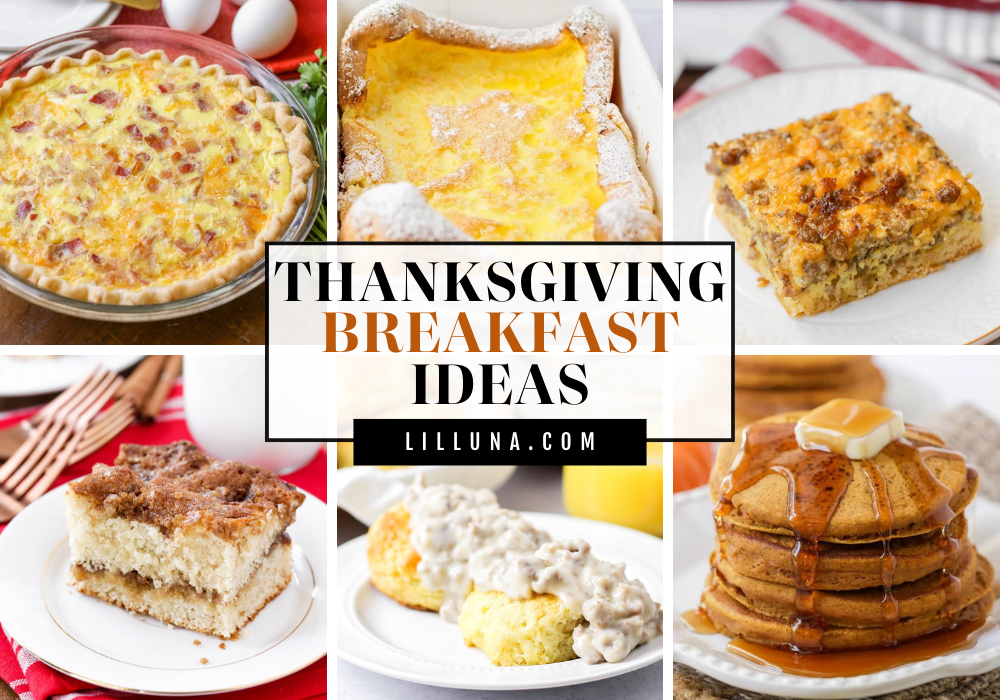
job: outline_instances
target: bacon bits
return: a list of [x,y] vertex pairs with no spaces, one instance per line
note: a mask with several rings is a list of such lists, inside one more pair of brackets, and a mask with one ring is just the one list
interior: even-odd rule
[[872,195],[871,199],[879,199],[888,205],[893,205],[897,202],[902,190],[904,189],[907,183],[906,177],[901,172],[894,172],[885,179],[883,185]]
[[732,166],[737,165],[740,161],[747,153],[747,149],[743,148],[734,148],[721,154],[720,159],[723,165],[728,166]]
[[148,162],[151,160],[151,156],[149,154],[142,152],[136,154],[135,159],[138,161]]
[[12,127],[12,130],[16,133],[24,133],[33,130],[36,126],[34,122],[30,121],[25,121]]
[[17,206],[16,213],[17,221],[21,222],[25,219],[32,210],[33,207],[30,201],[23,201]]
[[954,203],[959,197],[961,193],[961,189],[956,183],[951,180],[947,180],[937,191],[935,195],[939,202],[946,204]]
[[86,94],[86,90],[72,84],[67,87],[69,93],[74,94]]
[[159,152],[163,150],[164,146],[163,140],[159,137],[154,134],[150,134],[145,137],[145,141],[147,145],[155,151]]
[[160,182],[156,177],[151,175],[147,178],[145,182],[145,186],[148,191],[153,193],[157,192],[159,188]]
[[259,121],[255,121],[252,125],[252,129],[254,133],[260,133],[262,126],[260,122]]
[[71,258],[81,254],[85,251],[81,238],[75,238],[59,244],[49,246],[47,253],[50,260],[63,260]]
[[194,154],[200,152],[201,148],[194,140],[188,138],[182,145],[186,153],[190,154]]
[[194,165],[189,163],[183,163],[178,168],[178,172],[182,174],[186,174],[190,172],[194,169]]
[[211,107],[208,102],[203,99],[199,98],[196,102],[198,108],[200,112],[205,112],[210,111]]
[[178,249],[187,254],[194,252],[203,242],[207,243],[215,235],[214,232],[210,232],[211,236],[202,231],[201,227],[196,225],[195,230],[195,239],[193,243],[190,243],[183,238],[175,239],[174,244]]
[[132,174],[129,170],[119,165],[116,169],[115,174],[119,177],[128,177]]
[[109,108],[114,108],[119,104],[120,96],[115,91],[106,89],[100,91],[91,97],[89,101],[94,104],[103,105]]
[[158,84],[157,87],[161,93],[166,94],[174,91],[175,87],[172,82],[168,82],[164,84]]
[[245,102],[240,102],[233,106],[232,108],[237,114],[245,116],[250,113],[250,109]]
[[124,128],[126,132],[134,141],[143,141],[143,136],[140,129],[134,124],[130,124]]

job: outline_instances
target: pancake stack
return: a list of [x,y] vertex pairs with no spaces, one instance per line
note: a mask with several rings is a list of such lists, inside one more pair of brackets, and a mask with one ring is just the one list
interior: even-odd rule
[[735,358],[735,414],[737,431],[753,421],[784,412],[811,409],[835,398],[854,398],[880,402],[885,385],[882,375],[868,356],[795,355],[791,356],[740,355]]
[[811,652],[886,647],[986,617],[994,602],[992,567],[969,542],[964,512],[977,491],[978,473],[936,436],[913,426],[871,458],[854,460],[833,452],[799,447],[794,426],[804,412],[776,415],[747,426],[741,442],[722,444],[709,482],[717,527],[717,546],[711,557],[712,568],[702,599],[702,607],[720,632],[752,642],[802,652]]

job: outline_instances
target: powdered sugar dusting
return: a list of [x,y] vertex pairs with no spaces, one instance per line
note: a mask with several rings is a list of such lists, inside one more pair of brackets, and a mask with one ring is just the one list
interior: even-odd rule
[[662,223],[652,212],[636,207],[633,203],[623,199],[607,201],[598,209],[595,222],[595,239],[599,241],[609,241],[622,242],[662,240]]
[[514,145],[530,128],[530,117],[538,110],[534,104],[512,104],[513,94],[508,91],[489,91],[467,105],[427,107],[426,112],[431,125],[431,135],[436,145],[441,148],[454,148],[471,141],[487,160],[499,163],[509,163],[513,156]]
[[[364,76],[368,45],[398,39],[413,31],[437,42],[501,51],[520,51],[556,45],[567,32],[577,39],[586,52],[583,105],[597,127],[599,184],[609,201],[598,212],[597,229],[610,237],[602,240],[647,240],[643,238],[630,238],[628,232],[641,229],[648,232],[652,219],[663,229],[651,211],[654,205],[652,191],[638,167],[631,135],[617,107],[610,103],[614,74],[614,45],[604,17],[590,7],[576,7],[564,21],[532,29],[502,29],[467,25],[427,15],[399,0],[382,0],[359,12],[350,24],[340,47],[338,99],[342,106],[364,100],[367,85]],[[513,143],[525,133],[535,105],[518,105],[506,91],[493,91],[466,105],[426,108],[432,139],[439,148],[449,148],[472,139],[487,159],[506,163],[513,155]],[[359,236],[373,236],[395,240],[472,240],[431,207],[412,184],[373,186],[358,197],[349,212],[348,219],[365,203],[354,224]],[[345,182],[381,182],[371,176],[382,171],[374,153],[363,153],[351,161],[352,151],[360,143],[364,152],[369,145],[364,138],[350,141],[345,127]],[[420,188],[427,194],[470,177],[476,163],[466,163],[452,173]],[[568,138],[583,138],[588,130],[582,119],[570,118],[562,129]],[[355,177],[360,169],[365,178],[347,177],[348,166]],[[390,201],[390,197],[405,197],[407,201]],[[349,197],[341,197],[350,206]]]
[[627,199],[642,208],[651,210],[653,206],[652,190],[639,170],[631,141],[631,135],[616,106],[608,104],[601,110],[593,110],[597,117],[598,139],[598,165],[599,185],[609,199]]
[[584,95],[585,106],[598,105],[609,101],[613,82],[614,51],[612,39],[604,17],[591,7],[577,6],[565,20],[541,27],[522,29],[504,29],[464,24],[426,14],[400,0],[381,0],[360,11],[350,23],[341,42],[338,69],[338,99],[341,105],[363,99],[366,85],[364,77],[367,47],[373,43],[398,39],[413,31],[418,31],[429,39],[443,43],[500,51],[521,51],[557,45],[564,32],[570,32],[583,46],[587,55]]
[[446,218],[431,207],[416,187],[408,183],[387,183],[370,188],[359,196],[347,214],[342,227],[342,240],[438,241],[473,241],[471,237],[461,231]]

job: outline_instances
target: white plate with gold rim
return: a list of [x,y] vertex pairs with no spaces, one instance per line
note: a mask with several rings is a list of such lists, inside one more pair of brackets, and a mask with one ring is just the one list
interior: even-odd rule
[[308,493],[289,532],[294,544],[292,583],[257,615],[234,640],[224,640],[168,625],[145,615],[135,615],[78,592],[67,585],[69,558],[63,499],[64,486],[49,493],[21,512],[0,535],[0,620],[6,633],[43,662],[69,675],[99,686],[132,692],[179,696],[223,692],[256,686],[288,676],[326,655],[326,504]]
[[[339,546],[337,552],[337,653],[340,658],[362,668],[398,679],[435,686],[476,690],[519,690],[568,686],[620,675],[663,660],[663,637],[659,636],[647,644],[637,647],[621,662],[590,665],[580,659],[539,666],[497,667],[478,649],[466,646],[457,625],[447,622],[435,613],[410,609],[392,600],[374,588],[370,582],[366,551],[366,537],[362,536]],[[524,518],[556,539],[581,538],[590,543],[597,557],[626,564],[626,576],[641,581],[651,593],[654,600],[663,601],[662,540],[639,531],[607,523],[562,515],[524,511]]]
[[[728,637],[718,634],[707,635],[694,633],[680,617],[686,611],[697,607],[708,570],[707,553],[714,549],[715,529],[710,498],[706,486],[674,495],[674,538],[673,659],[726,683],[745,690],[783,697],[830,700],[871,696],[900,691],[943,678],[984,673],[1000,666],[1000,627],[995,626],[980,635],[972,648],[879,672],[847,678],[810,678],[773,671],[727,652]],[[1000,505],[978,496],[969,507],[970,536],[980,553],[995,563],[1000,561]]]

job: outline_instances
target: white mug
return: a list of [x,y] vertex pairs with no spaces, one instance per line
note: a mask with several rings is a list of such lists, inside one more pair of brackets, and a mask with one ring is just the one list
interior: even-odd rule
[[319,450],[321,443],[279,442],[264,442],[264,382],[265,360],[264,355],[236,356],[204,355],[187,355],[184,359],[184,400],[187,425],[195,441],[209,454],[218,459],[230,459],[260,466],[281,474],[292,472],[308,464]]

